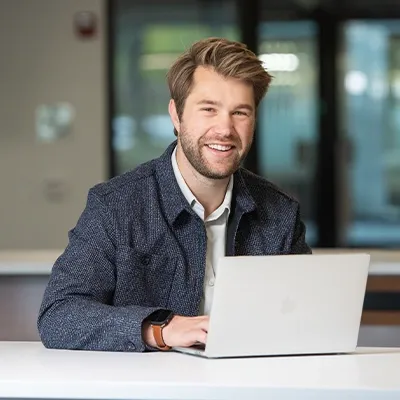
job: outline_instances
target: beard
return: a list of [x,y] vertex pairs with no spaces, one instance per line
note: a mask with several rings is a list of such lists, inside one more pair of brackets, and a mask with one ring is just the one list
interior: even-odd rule
[[242,145],[238,136],[234,137],[233,135],[220,137],[216,136],[211,139],[221,143],[229,141],[229,142],[234,144],[233,154],[228,158],[217,161],[213,163],[208,160],[204,153],[204,148],[207,152],[205,142],[209,143],[213,140],[208,139],[203,135],[198,139],[197,143],[191,139],[191,134],[182,126],[181,132],[177,135],[180,142],[184,155],[192,166],[198,173],[207,178],[217,180],[225,179],[229,177],[238,170],[242,162],[245,158],[251,146],[251,141],[241,156],[240,152]]

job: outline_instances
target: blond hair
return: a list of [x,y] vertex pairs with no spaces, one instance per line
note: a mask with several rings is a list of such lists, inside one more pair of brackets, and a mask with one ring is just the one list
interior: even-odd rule
[[176,60],[170,69],[167,75],[167,80],[171,97],[174,100],[179,118],[182,117],[184,106],[193,84],[193,78],[196,68],[200,66],[211,68],[223,76],[235,78],[243,81],[252,85],[254,94],[254,98],[256,109],[266,93],[270,84],[272,77],[265,69],[260,59],[242,43],[221,38],[208,38],[196,42]]

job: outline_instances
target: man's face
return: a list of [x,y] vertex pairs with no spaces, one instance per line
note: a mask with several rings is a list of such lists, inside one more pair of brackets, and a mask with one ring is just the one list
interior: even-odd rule
[[224,78],[213,70],[202,67],[198,67],[195,72],[192,90],[187,98],[181,120],[177,116],[174,101],[170,102],[170,113],[175,126],[178,132],[178,151],[182,152],[184,157],[196,171],[207,178],[216,179],[223,179],[228,177],[237,170],[250,149],[253,138],[255,122],[255,107],[252,86],[233,78]]

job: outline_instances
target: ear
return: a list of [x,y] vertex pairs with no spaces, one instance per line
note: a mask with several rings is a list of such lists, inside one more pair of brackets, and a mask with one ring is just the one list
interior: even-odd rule
[[169,105],[168,110],[172,121],[176,131],[179,133],[180,131],[180,121],[177,112],[175,103],[173,99],[172,98],[169,102]]

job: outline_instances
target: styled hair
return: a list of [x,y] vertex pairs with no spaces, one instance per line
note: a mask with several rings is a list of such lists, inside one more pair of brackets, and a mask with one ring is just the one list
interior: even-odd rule
[[[167,80],[171,97],[175,102],[178,118],[182,117],[185,102],[193,86],[193,77],[196,69],[200,66],[212,68],[216,72],[224,77],[229,77],[238,79],[252,85],[254,94],[254,100],[256,109],[268,90],[272,77],[266,70],[261,60],[242,43],[221,38],[212,38],[214,37],[200,40],[191,45],[189,49],[180,55],[170,68],[167,74]],[[178,133],[174,130],[175,135]]]

